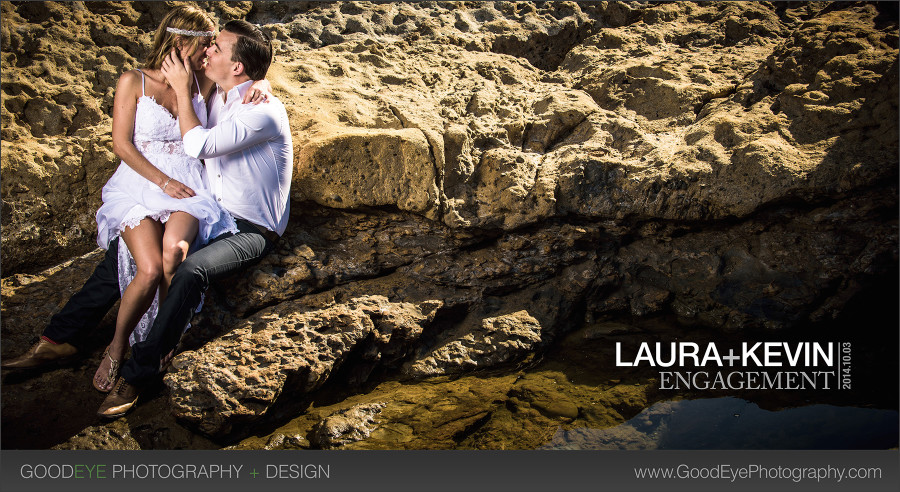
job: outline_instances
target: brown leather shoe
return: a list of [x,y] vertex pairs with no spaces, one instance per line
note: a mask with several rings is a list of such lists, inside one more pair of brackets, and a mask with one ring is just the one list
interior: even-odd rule
[[140,392],[140,388],[130,384],[122,377],[120,377],[113,388],[103,402],[98,410],[97,415],[103,418],[117,418],[126,414],[132,408],[139,398]]
[[21,356],[7,361],[3,361],[0,367],[22,369],[40,367],[52,363],[64,362],[72,358],[78,352],[77,348],[68,343],[54,344],[42,338],[25,353]]

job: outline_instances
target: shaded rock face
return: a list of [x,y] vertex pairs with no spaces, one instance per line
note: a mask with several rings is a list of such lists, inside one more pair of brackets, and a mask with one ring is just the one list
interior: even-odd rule
[[[601,313],[620,308],[640,316],[669,309],[687,323],[734,329],[757,327],[776,329],[835,319],[848,301],[861,292],[872,280],[896,274],[896,223],[885,219],[885,213],[896,201],[896,194],[872,192],[868,197],[850,199],[840,204],[803,210],[784,206],[761,212],[752,220],[710,231],[697,231],[691,234],[672,231],[666,233],[670,239],[662,240],[654,233],[634,241],[620,249],[622,284],[606,296],[591,298],[589,312]],[[853,259],[840,262],[837,258]]]
[[[166,380],[170,412],[199,432],[219,437],[234,434],[245,423],[273,417],[272,407],[317,389],[336,374],[349,384],[363,383],[377,370],[413,379],[516,363],[546,349],[574,327],[613,316],[672,314],[685,323],[716,329],[786,329],[829,320],[897,275],[898,36],[896,7],[888,4],[705,2],[698,3],[454,2],[196,2],[219,22],[245,17],[273,36],[277,57],[267,77],[289,110],[296,155],[290,224],[276,251],[251,270],[212,290]],[[4,3],[2,7],[2,157],[3,357],[17,355],[90,272],[100,188],[117,166],[109,135],[115,82],[122,71],[139,66],[153,30],[170,6],[163,2]],[[521,390],[531,409],[554,418],[571,418],[572,407]],[[306,437],[285,434],[265,447],[307,447]],[[464,428],[488,414],[474,410],[458,416]],[[404,428],[374,431],[401,439]]]

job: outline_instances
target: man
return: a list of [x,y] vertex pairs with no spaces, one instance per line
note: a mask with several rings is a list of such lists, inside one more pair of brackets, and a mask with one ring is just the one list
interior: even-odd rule
[[[266,104],[242,105],[242,99],[254,79],[263,79],[272,60],[271,40],[255,26],[244,21],[228,22],[214,44],[207,49],[208,63],[206,75],[217,84],[216,95],[210,103],[209,118],[210,130],[201,126],[190,101],[190,68],[171,56],[162,69],[177,95],[180,125],[186,153],[205,160],[210,192],[236,219],[239,233],[220,236],[186,259],[177,270],[166,298],[146,339],[132,346],[132,356],[122,367],[121,376],[97,412],[100,417],[113,418],[123,415],[133,407],[144,385],[159,374],[161,358],[175,347],[185,326],[200,303],[201,295],[211,282],[255,264],[270,251],[286,228],[289,215],[289,189],[292,175],[293,149],[286,111],[282,103],[273,97]],[[77,352],[77,339],[85,329],[95,326],[118,297],[116,252],[118,244],[114,240],[104,260],[85,285],[51,321],[41,340],[22,357],[4,363],[4,367],[35,367],[71,357]]]

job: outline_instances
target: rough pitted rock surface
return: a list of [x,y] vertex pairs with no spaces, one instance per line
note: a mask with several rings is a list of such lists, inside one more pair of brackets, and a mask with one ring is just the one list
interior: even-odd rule
[[130,429],[124,420],[119,420],[109,424],[90,427],[74,436],[66,442],[53,447],[53,449],[94,449],[117,450],[137,450],[141,449],[139,444],[131,435]]
[[538,321],[523,310],[515,313],[483,320],[480,329],[468,331],[461,337],[452,339],[440,345],[423,357],[417,359],[405,372],[417,377],[461,372],[495,365],[522,357],[536,347],[541,340],[541,327]]
[[333,372],[346,363],[350,352],[363,351],[369,357],[381,359],[403,358],[441,305],[439,301],[423,303],[419,306],[407,303],[391,303],[384,296],[361,297],[323,310],[304,312],[289,302],[255,315],[226,335],[194,351],[185,352],[172,361],[173,370],[166,374],[164,380],[169,389],[175,416],[198,426],[200,430],[211,435],[229,434],[235,424],[251,421],[263,414],[284,393],[312,391],[321,386]]
[[360,404],[334,414],[326,418],[313,428],[314,444],[323,449],[331,449],[343,446],[349,443],[363,440],[369,437],[374,430],[378,428],[377,421],[377,416],[387,404],[383,403],[374,403],[370,404]]
[[[276,59],[267,77],[289,110],[295,150],[291,221],[276,251],[252,269],[209,291],[203,313],[194,319],[175,371],[167,375],[166,408],[194,430],[221,437],[248,421],[272,418],[271,405],[314,391],[335,374],[357,385],[379,370],[407,378],[516,361],[549,348],[568,330],[613,316],[668,316],[712,330],[791,329],[834,319],[895,281],[898,262],[898,15],[895,3],[669,2],[195,2],[220,23],[240,17],[258,23],[275,40]],[[87,276],[97,258],[93,217],[100,203],[100,189],[118,165],[110,141],[112,98],[119,73],[140,65],[154,29],[172,4],[168,2],[1,3],[2,130],[2,356],[18,355]],[[484,336],[484,324],[525,310],[540,329],[540,341],[528,336],[510,359],[463,342]],[[26,415],[35,399],[7,398],[23,382],[4,384],[4,436],[14,435],[9,412]],[[99,359],[114,312],[85,349]],[[460,433],[487,415],[484,409],[459,415]],[[405,313],[396,329],[372,305]],[[303,447],[308,436],[290,437],[271,446]],[[541,405],[564,417],[572,408]],[[428,366],[414,376],[402,369]],[[447,367],[436,370],[435,354]]]

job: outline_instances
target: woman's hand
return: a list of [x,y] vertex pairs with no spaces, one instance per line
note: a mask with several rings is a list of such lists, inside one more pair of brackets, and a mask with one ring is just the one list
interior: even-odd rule
[[171,178],[168,178],[161,187],[164,193],[165,193],[171,197],[179,199],[187,198],[195,196],[197,194],[192,189],[179,181]]
[[264,102],[268,102],[270,96],[272,95],[271,90],[271,85],[267,80],[263,79],[254,82],[246,92],[242,101],[243,104],[251,103],[255,105]]
[[176,93],[186,90],[188,95],[190,95],[192,78],[192,70],[189,59],[181,60],[177,53],[176,49],[173,49],[171,53],[164,58],[161,69],[162,74],[170,85],[175,89]]

